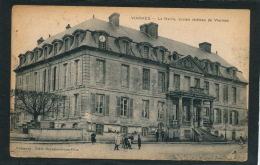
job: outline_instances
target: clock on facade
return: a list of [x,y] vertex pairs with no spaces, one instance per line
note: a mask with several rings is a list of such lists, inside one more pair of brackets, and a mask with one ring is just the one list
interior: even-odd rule
[[99,37],[99,41],[101,42],[105,42],[106,41],[106,37],[102,35]]

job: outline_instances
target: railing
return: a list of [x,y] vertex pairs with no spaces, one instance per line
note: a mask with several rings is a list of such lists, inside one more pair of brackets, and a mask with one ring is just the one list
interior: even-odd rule
[[186,126],[191,126],[191,121],[183,121],[183,125]]
[[192,87],[190,87],[190,92],[194,93],[205,94],[204,92],[204,88]]

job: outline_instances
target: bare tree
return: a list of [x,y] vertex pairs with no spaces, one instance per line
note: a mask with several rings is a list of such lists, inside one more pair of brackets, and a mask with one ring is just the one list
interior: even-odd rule
[[15,97],[15,108],[19,109],[24,112],[26,112],[32,115],[35,122],[38,122],[38,116],[43,115],[45,115],[50,112],[56,112],[58,109],[58,103],[62,100],[62,96],[54,93],[50,93],[33,91],[26,91],[17,89],[15,90],[11,90],[11,97]]

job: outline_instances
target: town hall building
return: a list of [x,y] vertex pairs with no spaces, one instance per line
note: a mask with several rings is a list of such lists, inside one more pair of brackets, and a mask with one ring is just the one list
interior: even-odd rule
[[[211,50],[211,44],[207,42],[200,43],[195,47],[170,39],[159,36],[158,32],[159,25],[153,22],[141,25],[139,31],[120,25],[119,13],[113,13],[109,18],[108,22],[93,18],[70,28],[69,24],[64,31],[45,39],[41,38],[37,41],[38,45],[32,50],[19,55],[20,62],[16,70],[16,88],[18,89],[57,93],[63,96],[63,100],[59,105],[58,111],[39,117],[40,123],[50,122],[50,129],[83,129],[89,132],[96,132],[98,139],[105,139],[117,131],[121,133],[135,136],[139,133],[144,140],[154,140],[156,130],[167,133],[167,139],[188,140],[194,140],[197,135],[202,141],[208,139],[203,139],[202,134],[208,133],[209,137],[219,137],[224,134],[228,140],[237,139],[240,135],[247,136],[247,82],[240,71]],[[15,112],[19,114],[18,126],[33,119],[30,115],[16,108]]]

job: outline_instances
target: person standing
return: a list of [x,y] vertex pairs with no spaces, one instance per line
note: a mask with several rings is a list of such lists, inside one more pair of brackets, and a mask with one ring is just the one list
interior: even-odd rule
[[164,135],[165,135],[164,131],[161,132],[162,142],[164,142]]
[[156,140],[158,143],[159,135],[159,131],[157,129],[156,134]]
[[124,139],[125,150],[126,149],[128,148],[128,141],[127,134]]
[[96,135],[94,131],[91,135],[91,139],[92,145],[94,145],[96,141]]
[[140,151],[141,143],[141,139],[139,134],[138,137],[138,147]]
[[117,134],[115,137],[115,145],[114,150],[119,150],[118,147],[120,144],[121,137],[120,136],[118,131]]

